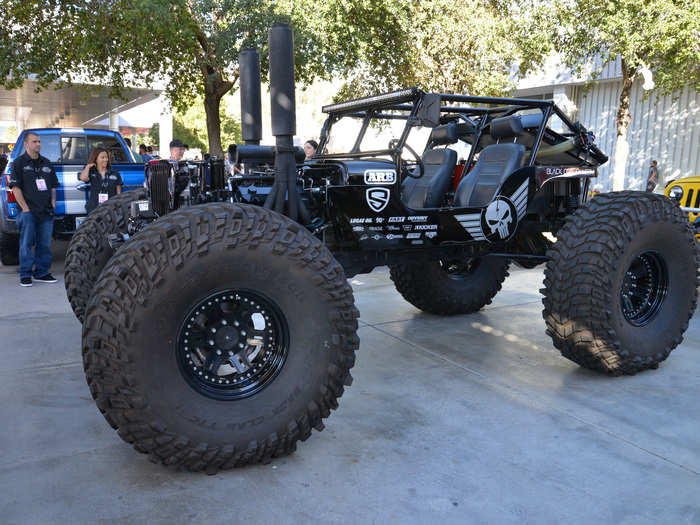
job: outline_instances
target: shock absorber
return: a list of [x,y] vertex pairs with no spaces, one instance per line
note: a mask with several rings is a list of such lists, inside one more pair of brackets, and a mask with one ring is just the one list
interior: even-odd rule
[[568,213],[572,213],[579,207],[580,203],[580,195],[581,183],[579,179],[573,179],[568,181],[567,182],[567,196],[566,207]]

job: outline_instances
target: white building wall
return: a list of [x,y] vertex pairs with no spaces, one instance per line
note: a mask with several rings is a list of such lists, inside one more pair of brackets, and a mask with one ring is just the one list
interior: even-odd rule
[[[688,87],[672,96],[659,96],[653,93],[645,100],[642,83],[639,79],[633,85],[630,106],[632,116],[628,136],[630,151],[626,169],[625,187],[631,189],[643,189],[651,159],[658,160],[662,182],[700,173],[700,94]],[[576,118],[596,134],[596,142],[611,160],[601,168],[598,182],[604,191],[611,190],[616,137],[616,117],[622,80],[600,82],[588,90],[579,89],[575,101],[578,108]]]

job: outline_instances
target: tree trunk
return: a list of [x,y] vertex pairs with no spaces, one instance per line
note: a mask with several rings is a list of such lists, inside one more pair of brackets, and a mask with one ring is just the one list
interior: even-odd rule
[[223,151],[221,143],[221,126],[219,113],[220,109],[221,98],[212,93],[207,90],[205,94],[204,103],[205,108],[209,151],[210,154],[219,158],[223,158]]
[[[204,102],[206,116],[209,152],[213,156],[223,159],[223,151],[221,143],[221,125],[219,112],[222,97],[232,89],[235,81],[224,80],[220,72],[209,65],[202,65],[202,71],[205,89]],[[237,80],[237,73],[235,77]]]
[[623,79],[623,83],[619,101],[617,116],[617,133],[616,146],[614,158],[613,191],[619,191],[625,189],[625,175],[627,160],[629,152],[629,144],[627,138],[629,125],[631,120],[630,103],[630,97],[632,86],[634,73],[623,58],[621,61],[621,67]]

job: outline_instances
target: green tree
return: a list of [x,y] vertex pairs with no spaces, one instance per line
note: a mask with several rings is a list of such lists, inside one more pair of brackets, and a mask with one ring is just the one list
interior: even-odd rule
[[[207,119],[202,97],[197,97],[192,105],[183,113],[175,113],[173,123],[173,135],[192,147],[196,147],[208,152],[208,142]],[[230,143],[240,143],[242,140],[240,123],[232,117],[230,109],[233,95],[229,93],[221,101],[219,117],[221,125],[221,144],[225,150]]]
[[341,60],[341,68],[349,77],[338,98],[364,95],[412,85],[431,91],[485,95],[503,95],[513,88],[516,78],[541,64],[551,46],[548,40],[525,29],[532,27],[536,12],[513,0],[442,0],[420,1],[397,0],[371,1],[332,0],[319,7],[323,34],[327,35],[326,43]]
[[290,22],[295,29],[297,78],[303,83],[326,71],[332,64],[331,56],[318,52],[311,54],[310,49],[323,50],[321,37],[305,19],[309,2],[281,0],[103,0],[96,2],[89,0],[30,2],[23,0],[4,0],[0,6],[0,77],[3,87],[16,89],[31,75],[42,89],[55,82],[71,84],[87,80],[108,86],[110,96],[123,96],[127,86],[136,83],[152,84],[157,79],[166,78],[166,92],[175,109],[183,114],[199,95],[204,104],[210,153],[222,155],[220,109],[222,97],[236,85],[238,80],[237,56],[242,48],[253,47],[261,50],[263,76],[266,71],[267,30],[276,21]]
[[[191,106],[183,113],[176,112],[173,116],[173,137],[181,140],[191,148],[198,148],[204,151],[208,151],[207,120],[201,98],[197,98]],[[230,144],[242,142],[241,127],[239,122],[230,116],[231,94],[223,98],[220,110],[221,136],[222,144],[225,148]],[[149,142],[153,144],[159,144],[159,126],[157,122],[148,132]],[[167,152],[161,152],[162,155],[167,155]]]
[[551,20],[556,22],[552,32],[555,47],[575,71],[581,73],[595,61],[600,65],[593,75],[599,74],[604,66],[619,59],[622,73],[622,85],[617,114],[617,136],[613,182],[613,190],[619,190],[624,188],[624,173],[628,152],[627,131],[631,120],[630,97],[633,81],[644,73],[653,76],[654,89],[662,94],[669,94],[687,85],[700,91],[700,9],[697,0],[613,0],[601,2],[597,0],[573,0],[563,4],[556,3],[548,7],[552,13]]
[[511,86],[518,66],[521,73],[540,62],[542,52],[535,37],[515,38],[531,25],[528,17],[532,10],[520,7],[517,0],[329,0],[322,2],[307,0],[107,0],[48,0],[41,5],[19,0],[4,0],[0,7],[0,75],[4,87],[17,87],[31,74],[43,88],[54,82],[77,83],[86,80],[108,86],[110,96],[124,95],[124,86],[167,78],[166,92],[178,114],[184,115],[200,96],[206,113],[206,135],[211,153],[222,154],[221,100],[238,82],[237,56],[243,47],[255,47],[261,51],[263,79],[267,69],[267,30],[274,21],[290,22],[295,32],[295,60],[297,80],[301,85],[319,76],[341,75],[349,79],[337,97],[361,95],[411,85],[437,91],[467,92],[475,94],[504,94]]

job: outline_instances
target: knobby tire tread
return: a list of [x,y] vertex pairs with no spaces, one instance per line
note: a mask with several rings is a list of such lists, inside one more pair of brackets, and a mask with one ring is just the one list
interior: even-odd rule
[[436,315],[446,316],[473,313],[490,304],[494,296],[501,290],[502,284],[508,275],[509,259],[497,257],[488,257],[481,260],[475,274],[467,276],[464,282],[452,280],[439,266],[439,262],[435,261],[413,264],[402,264],[390,266],[390,277],[399,293],[410,303],[420,310]]
[[[64,279],[68,300],[74,313],[81,323],[85,320],[85,309],[95,283],[99,275],[112,252],[108,242],[108,234],[126,231],[127,223],[130,213],[130,202],[146,198],[146,193],[144,189],[135,189],[120,193],[99,206],[86,218],[72,238],[66,253]],[[104,260],[97,261],[99,253]]]
[[649,368],[656,368],[682,340],[697,303],[696,289],[700,282],[696,274],[691,307],[687,312],[677,312],[683,319],[681,331],[671,337],[651,356],[639,356],[631,349],[622,345],[611,321],[611,304],[617,304],[612,294],[620,294],[611,279],[620,256],[635,235],[650,217],[657,221],[667,221],[687,231],[687,241],[696,257],[691,263],[700,264],[700,252],[685,214],[665,196],[631,191],[620,191],[596,196],[566,219],[564,226],[557,233],[557,241],[548,252],[549,260],[546,264],[542,303],[547,333],[563,356],[585,368],[613,375],[632,375]]
[[[312,429],[323,430],[323,422],[338,405],[338,399],[352,382],[350,373],[359,344],[357,333],[359,312],[355,306],[352,292],[341,266],[323,244],[307,232],[303,227],[281,215],[254,206],[221,204],[209,204],[172,213],[150,225],[133,241],[119,250],[104,270],[88,306],[83,332],[83,362],[89,388],[100,410],[122,439],[132,444],[137,451],[147,454],[151,461],[179,469],[209,473],[260,462],[268,462],[273,458],[294,452],[297,441],[308,439]],[[227,248],[255,250],[263,243],[272,243],[275,254],[314,270],[314,285],[323,292],[333,310],[331,314],[335,333],[330,344],[339,357],[328,366],[325,379],[303,413],[280,425],[280,431],[238,447],[231,445],[219,447],[191,440],[186,436],[173,433],[149,409],[148,402],[139,394],[130,370],[136,350],[124,344],[135,321],[133,314],[136,305],[148,305],[150,293],[159,285],[159,276],[169,268],[180,266],[184,260],[206,254],[210,247],[222,243]],[[137,282],[129,276],[144,277]]]

